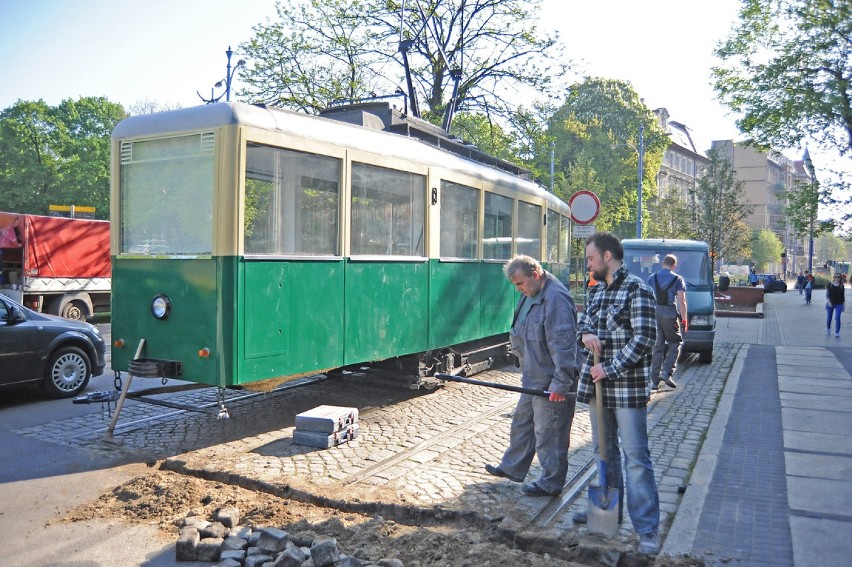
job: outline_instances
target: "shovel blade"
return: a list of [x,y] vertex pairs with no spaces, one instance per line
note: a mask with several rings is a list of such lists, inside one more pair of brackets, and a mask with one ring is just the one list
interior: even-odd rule
[[590,533],[595,533],[610,537],[614,536],[618,532],[619,526],[618,515],[620,495],[617,489],[605,486],[599,487],[590,486],[588,491],[587,527]]

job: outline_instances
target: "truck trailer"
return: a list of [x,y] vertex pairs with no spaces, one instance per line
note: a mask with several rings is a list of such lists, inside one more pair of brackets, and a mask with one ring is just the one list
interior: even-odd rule
[[110,311],[111,269],[110,261],[109,222],[103,221],[0,212],[0,293],[34,310],[77,320],[85,320],[96,313]]

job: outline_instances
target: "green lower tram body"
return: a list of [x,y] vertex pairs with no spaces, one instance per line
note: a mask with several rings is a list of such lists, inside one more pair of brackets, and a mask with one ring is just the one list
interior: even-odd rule
[[[248,260],[241,257],[215,257],[203,259],[125,259],[113,257],[112,369],[126,372],[144,338],[139,358],[180,363],[180,379],[202,384],[225,387],[366,363],[423,352],[507,333],[518,294],[505,279],[500,262],[426,260],[422,261],[312,260]],[[169,298],[172,308],[165,321],[151,315],[151,301],[159,293]],[[210,356],[199,356],[206,349]]]

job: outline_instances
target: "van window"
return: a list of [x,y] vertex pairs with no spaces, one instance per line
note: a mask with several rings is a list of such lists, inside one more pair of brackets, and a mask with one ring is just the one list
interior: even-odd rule
[[645,280],[652,274],[660,270],[662,266],[662,261],[666,254],[674,254],[678,260],[678,265],[675,272],[683,277],[689,286],[696,287],[706,287],[712,285],[709,258],[705,251],[699,250],[684,251],[665,248],[658,251],[650,249],[625,249],[624,263],[631,273]]

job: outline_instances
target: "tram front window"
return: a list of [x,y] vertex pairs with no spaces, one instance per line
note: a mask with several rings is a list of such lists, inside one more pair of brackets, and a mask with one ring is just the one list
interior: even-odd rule
[[214,159],[215,133],[197,134],[142,141],[126,141],[121,143],[120,171],[121,253],[149,255],[204,255],[212,253],[212,214],[214,187]]

